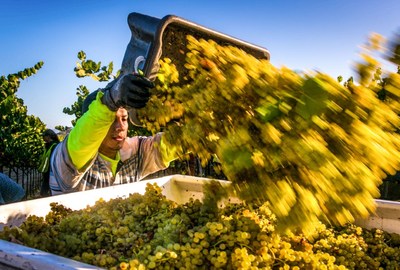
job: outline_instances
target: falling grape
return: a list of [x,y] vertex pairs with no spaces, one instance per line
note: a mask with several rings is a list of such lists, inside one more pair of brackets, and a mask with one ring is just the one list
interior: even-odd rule
[[[217,158],[224,174],[233,185],[238,196],[245,201],[257,200],[270,202],[272,210],[279,220],[279,230],[301,229],[305,230],[312,229],[315,222],[320,221],[341,225],[369,215],[375,211],[374,198],[379,197],[379,186],[386,175],[393,174],[400,168],[400,157],[399,112],[400,74],[389,74],[385,88],[391,97],[382,102],[376,93],[381,89],[372,78],[372,71],[379,68],[377,61],[364,52],[365,62],[358,64],[361,84],[351,83],[344,85],[322,73],[300,74],[285,67],[277,68],[266,60],[260,60],[235,47],[222,46],[211,40],[198,40],[188,35],[188,50],[185,66],[189,72],[181,79],[173,61],[166,59],[160,61],[160,77],[148,106],[139,112],[145,126],[153,132],[164,130],[167,144],[178,151],[179,157],[189,152],[197,154],[205,165],[208,160]],[[373,45],[380,40],[375,39]]]

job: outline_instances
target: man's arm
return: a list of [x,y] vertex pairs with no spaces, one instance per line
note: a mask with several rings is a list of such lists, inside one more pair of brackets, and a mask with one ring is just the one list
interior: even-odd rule
[[75,190],[86,171],[90,166],[96,157],[100,146],[115,118],[115,113],[109,110],[108,107],[101,102],[101,98],[103,94],[100,90],[94,101],[90,104],[89,109],[77,122],[75,126],[67,137],[57,146],[52,155],[51,160],[50,187],[53,193],[67,192]]
[[165,141],[164,133],[160,132],[153,136],[147,137],[139,137],[139,143],[142,145],[139,149],[140,161],[139,165],[138,180],[142,179],[148,175],[167,168],[172,161],[177,159],[182,156],[188,154],[180,147],[172,146],[168,145]]
[[6,175],[2,173],[0,173],[0,205],[2,204],[16,202],[21,200],[25,195],[25,191],[22,187],[22,186],[17,183]]
[[115,120],[115,113],[109,110],[108,107],[101,102],[103,92],[99,91],[95,100],[90,104],[89,109],[77,122],[75,126],[71,131],[67,138],[67,149],[72,162],[78,170],[84,170],[86,165],[95,157],[101,144],[114,120]]
[[89,106],[89,110],[77,121],[76,125],[63,142],[59,144],[52,155],[51,159],[50,186],[52,191],[63,192],[74,191],[79,184],[84,174],[90,166],[98,154],[98,150],[115,118],[115,113],[121,106],[127,109],[134,108],[141,108],[145,106],[150,96],[149,88],[153,87],[152,83],[145,78],[131,74],[127,74],[110,83],[104,90],[98,92],[96,98]]

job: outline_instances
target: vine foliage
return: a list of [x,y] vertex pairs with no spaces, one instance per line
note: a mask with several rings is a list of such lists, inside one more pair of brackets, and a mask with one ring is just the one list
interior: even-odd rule
[[9,168],[20,167],[32,167],[36,166],[43,148],[43,141],[40,134],[45,130],[45,125],[38,117],[27,114],[27,108],[24,104],[23,100],[17,96],[17,92],[20,85],[21,81],[37,73],[38,70],[42,68],[44,62],[39,62],[33,66],[16,73],[0,77],[0,164],[0,172],[5,167]]

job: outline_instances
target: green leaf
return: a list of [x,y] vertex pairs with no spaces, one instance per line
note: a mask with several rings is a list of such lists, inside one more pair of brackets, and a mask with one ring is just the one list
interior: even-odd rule
[[282,113],[279,109],[279,105],[280,101],[275,104],[268,103],[256,108],[256,111],[260,114],[260,118],[264,123],[269,122],[275,118],[281,115]]
[[329,99],[329,94],[318,79],[314,78],[309,78],[311,79],[306,80],[302,88],[303,94],[300,99],[300,100],[295,109],[296,113],[297,113],[305,119],[310,119],[314,115],[318,115],[325,111],[327,107],[328,97]]
[[78,59],[82,61],[84,61],[86,59],[86,55],[85,52],[81,51],[79,52],[78,53]]

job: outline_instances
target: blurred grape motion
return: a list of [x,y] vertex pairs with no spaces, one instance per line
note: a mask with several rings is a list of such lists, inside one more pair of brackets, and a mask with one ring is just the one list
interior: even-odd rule
[[[145,126],[153,132],[164,130],[170,146],[179,149],[182,155],[186,152],[196,153],[204,163],[216,156],[220,162],[223,172],[232,183],[239,197],[247,201],[270,201],[273,213],[278,217],[278,228],[286,230],[300,227],[304,230],[312,229],[315,222],[320,221],[341,225],[354,221],[354,217],[366,217],[375,210],[373,199],[379,197],[379,186],[387,175],[395,174],[399,167],[400,155],[399,114],[400,74],[391,72],[383,73],[379,63],[372,55],[384,47],[383,38],[375,33],[364,47],[360,62],[355,65],[359,76],[356,80],[348,80],[343,84],[323,73],[312,73],[302,74],[283,67],[279,69],[266,60],[259,60],[237,48],[219,45],[211,40],[198,40],[190,36],[185,66],[188,71],[184,77],[180,77],[171,59],[162,59],[156,88],[148,106],[139,112]],[[378,80],[377,73],[385,75],[384,87]],[[385,99],[379,98],[381,91],[385,91]]]

